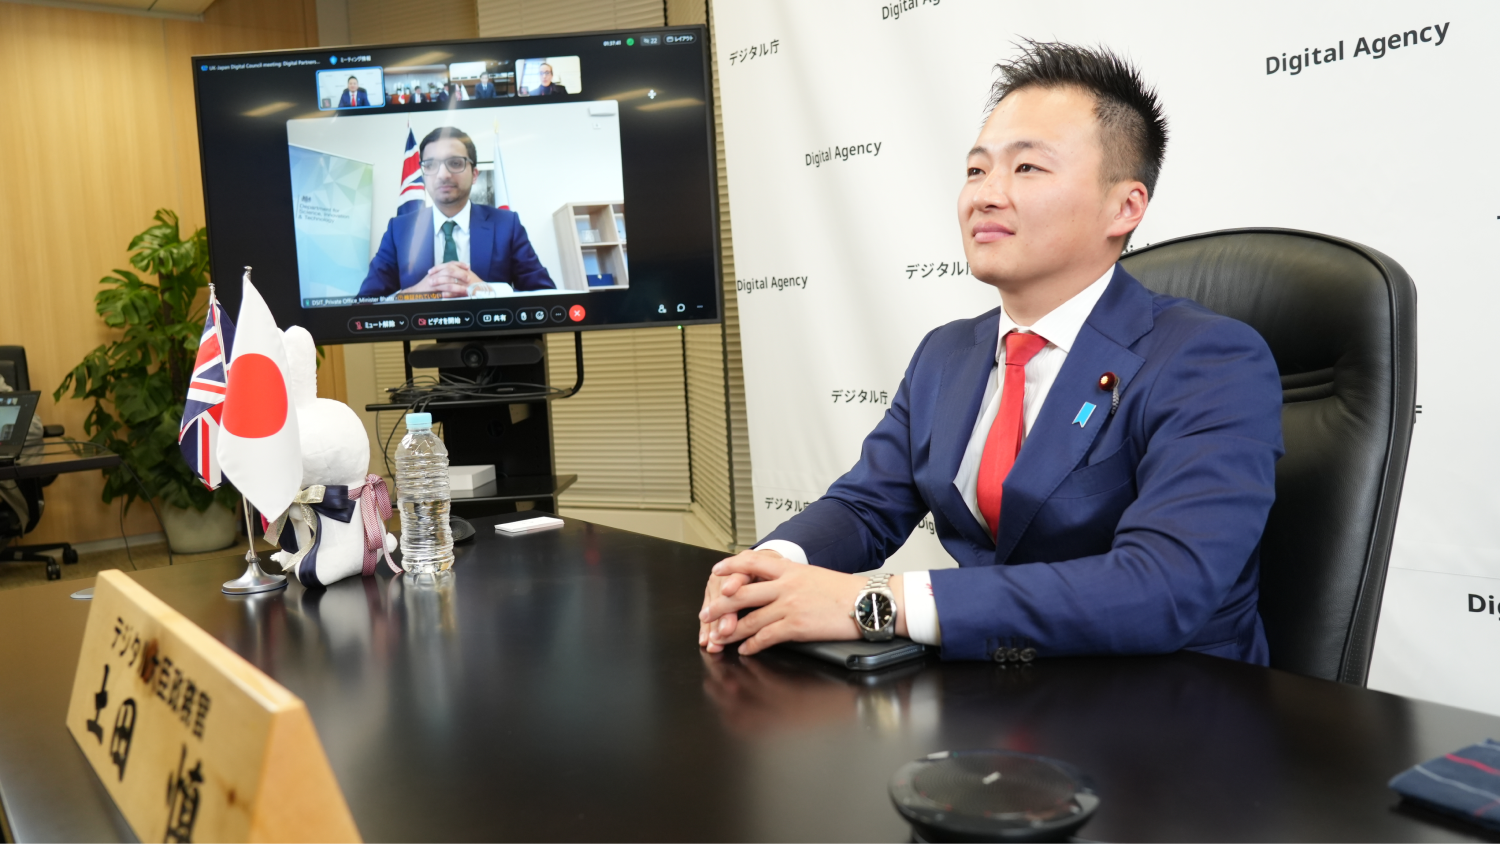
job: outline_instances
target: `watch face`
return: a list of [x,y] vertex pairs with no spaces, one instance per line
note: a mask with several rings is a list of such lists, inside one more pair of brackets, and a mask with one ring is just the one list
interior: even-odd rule
[[858,600],[855,610],[855,617],[859,626],[864,629],[874,631],[883,629],[892,624],[894,616],[894,604],[891,598],[884,594],[872,591],[864,593]]

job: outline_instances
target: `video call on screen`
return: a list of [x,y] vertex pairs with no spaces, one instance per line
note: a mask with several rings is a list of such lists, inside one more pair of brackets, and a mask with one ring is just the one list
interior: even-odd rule
[[236,314],[244,266],[281,325],[302,324],[321,342],[400,340],[454,333],[521,332],[716,321],[720,318],[716,189],[704,31],[700,26],[558,37],[194,57],[210,255],[219,299]]

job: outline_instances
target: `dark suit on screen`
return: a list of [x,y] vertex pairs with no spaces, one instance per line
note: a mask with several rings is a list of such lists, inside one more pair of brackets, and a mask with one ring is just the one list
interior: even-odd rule
[[[470,204],[470,269],[485,282],[510,284],[515,291],[553,289],[555,285],[546,269],[540,262],[517,215],[510,210]],[[360,297],[387,296],[421,282],[433,266],[435,237],[432,206],[424,206],[417,210],[391,218],[376,254],[371,260],[368,273],[358,293]]]
[[[1185,300],[1153,294],[1117,265],[1108,287],[1082,327],[1004,484],[997,541],[973,515],[953,482],[974,427],[996,355],[1000,310],[940,327],[924,337],[885,416],[864,442],[860,461],[818,500],[766,537],[797,543],[813,564],[852,573],[875,568],[901,545],[930,510],[940,542],[961,567],[930,572],[945,659],[987,659],[1000,647],[1032,646],[1040,656],[1160,653],[1187,649],[1266,665],[1269,653],[1258,610],[1259,542],[1274,495],[1275,465],[1281,454],[1281,389],[1276,365],[1263,339],[1250,327]],[[1118,376],[1121,396],[1117,413],[1110,415],[1111,395],[1098,386],[1106,371]],[[1085,402],[1097,405],[1085,425],[1074,422]]]
[[496,87],[491,83],[481,83],[476,86],[476,92],[475,97],[478,99],[484,99],[495,98],[496,94]]
[[361,107],[368,107],[370,104],[366,89],[359,88],[352,103],[350,93],[346,88],[341,96],[338,107],[340,108]]

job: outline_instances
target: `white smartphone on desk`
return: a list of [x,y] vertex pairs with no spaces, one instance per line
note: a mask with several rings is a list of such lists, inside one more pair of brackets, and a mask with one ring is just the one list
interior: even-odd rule
[[497,533],[511,535],[559,527],[564,524],[563,520],[553,517],[541,516],[528,519],[499,524],[494,527]]

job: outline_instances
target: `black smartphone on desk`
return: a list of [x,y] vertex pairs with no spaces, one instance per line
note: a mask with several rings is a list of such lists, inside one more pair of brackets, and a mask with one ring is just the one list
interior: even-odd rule
[[861,640],[824,642],[783,642],[778,648],[802,654],[855,671],[870,671],[889,667],[924,657],[928,652],[928,646],[900,637],[884,642],[870,642]]

